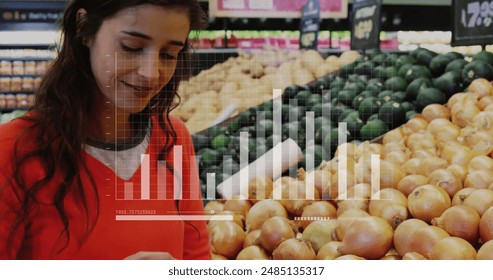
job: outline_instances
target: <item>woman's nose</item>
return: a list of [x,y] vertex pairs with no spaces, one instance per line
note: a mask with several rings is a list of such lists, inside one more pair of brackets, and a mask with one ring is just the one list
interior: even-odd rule
[[138,74],[143,77],[150,81],[153,81],[158,79],[160,75],[160,68],[159,53],[155,52],[153,52],[143,56],[142,60],[138,69]]

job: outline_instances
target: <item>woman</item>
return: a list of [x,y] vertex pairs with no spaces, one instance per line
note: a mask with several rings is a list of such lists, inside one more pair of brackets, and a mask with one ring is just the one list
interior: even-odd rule
[[195,0],[73,0],[68,5],[62,22],[63,40],[59,54],[37,91],[35,108],[21,118],[0,126],[0,259],[211,259],[205,221],[187,218],[203,212],[193,147],[188,131],[183,124],[169,116],[177,97],[177,84],[188,75],[188,33],[205,26],[205,15]]

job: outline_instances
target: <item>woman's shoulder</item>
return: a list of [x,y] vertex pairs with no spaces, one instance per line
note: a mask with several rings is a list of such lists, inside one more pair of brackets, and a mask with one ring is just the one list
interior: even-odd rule
[[11,141],[15,141],[19,136],[22,133],[32,126],[33,122],[28,119],[24,118],[20,117],[22,118],[17,118],[6,123],[0,124],[0,143],[8,142]]

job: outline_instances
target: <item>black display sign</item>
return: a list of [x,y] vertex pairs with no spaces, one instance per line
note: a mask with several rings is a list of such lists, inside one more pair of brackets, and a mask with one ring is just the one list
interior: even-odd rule
[[466,45],[484,45],[493,42],[493,0],[453,0],[452,5],[453,34],[451,43],[453,46]]
[[382,0],[354,0],[351,19],[352,24],[351,29],[351,49],[358,50],[373,49],[377,49],[380,47],[381,13],[381,6]]
[[2,1],[0,4],[0,29],[5,30],[38,30],[57,29],[57,24],[61,19],[66,2],[51,2],[29,1]]
[[301,20],[300,35],[300,49],[317,49],[318,45],[318,35],[320,28],[320,3],[316,0],[308,0],[304,6],[302,10]]

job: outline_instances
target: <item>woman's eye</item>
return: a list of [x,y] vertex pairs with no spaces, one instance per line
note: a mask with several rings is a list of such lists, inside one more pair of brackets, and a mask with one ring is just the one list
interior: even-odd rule
[[165,52],[163,52],[160,54],[163,59],[175,60],[177,59],[177,55]]
[[138,52],[142,49],[140,48],[133,48],[128,46],[124,44],[121,44],[121,48],[125,51],[130,52]]

